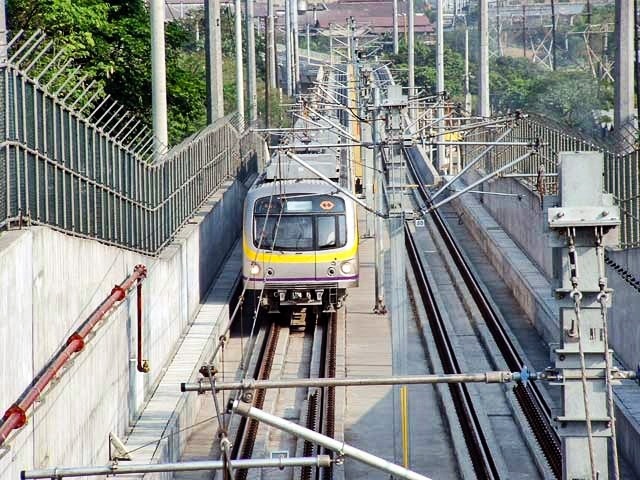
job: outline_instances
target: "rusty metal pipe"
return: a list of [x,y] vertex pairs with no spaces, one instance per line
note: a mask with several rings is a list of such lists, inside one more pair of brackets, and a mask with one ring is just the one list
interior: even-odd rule
[[2,418],[0,425],[0,446],[4,443],[12,431],[20,428],[26,424],[27,420],[26,412],[32,406],[59,371],[68,361],[72,355],[83,350],[86,338],[96,325],[118,304],[122,302],[136,281],[140,281],[146,277],[147,271],[145,265],[137,265],[132,274],[119,285],[114,286],[110,294],[89,317],[67,340],[65,347],[57,353],[53,357],[31,384],[22,394],[16,403],[7,409]]
[[143,355],[143,311],[142,288],[143,279],[139,278],[137,282],[137,327],[138,331],[137,338],[137,370],[142,373],[147,373],[151,370],[148,361],[142,359]]

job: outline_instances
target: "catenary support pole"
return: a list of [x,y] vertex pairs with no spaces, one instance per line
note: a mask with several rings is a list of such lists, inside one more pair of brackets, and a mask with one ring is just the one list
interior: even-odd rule
[[[437,93],[441,95],[445,92],[444,75],[444,41],[443,8],[443,0],[436,0],[436,66],[436,85]],[[444,98],[443,97],[438,100],[440,105],[437,110],[438,122],[438,141],[444,141],[444,107],[443,109]],[[437,163],[436,167],[439,173],[446,165],[445,152],[445,145],[437,145]],[[451,166],[448,169],[450,172]]]
[[224,116],[224,100],[223,93],[221,31],[220,6],[220,0],[205,0],[204,6],[205,12],[205,48],[207,91],[207,121],[209,124],[213,123]]
[[299,93],[300,71],[299,36],[299,25],[298,4],[298,0],[291,0],[292,30],[292,40],[293,62],[293,88],[295,94]]
[[629,0],[616,0],[615,5],[616,29],[615,33],[616,43],[616,55],[614,68],[615,72],[614,81],[614,127],[618,133],[619,153],[625,153],[632,150],[635,138],[633,129],[628,127],[633,127],[634,101],[634,93],[633,56],[634,50],[633,46],[634,24],[635,13],[633,11],[633,2]]
[[242,15],[241,0],[235,0],[235,26],[236,70],[236,106],[239,119],[240,128],[244,128],[244,117],[245,113],[244,108],[244,75],[243,70],[244,68],[242,46]]
[[392,33],[393,37],[393,51],[397,56],[399,49],[399,44],[398,21],[398,0],[393,0],[393,12],[392,10],[393,17],[393,29]]
[[256,65],[255,33],[254,10],[254,0],[245,0],[246,16],[247,48],[247,75],[248,103],[249,125],[254,126],[257,120],[257,88]]
[[274,92],[277,87],[276,82],[276,76],[277,60],[275,31],[274,0],[267,0],[267,30],[266,28],[267,44],[268,82],[269,86]]
[[482,117],[490,117],[489,88],[489,36],[488,25],[489,21],[488,14],[488,0],[479,0],[478,30],[479,34],[479,46],[480,50],[479,55],[478,95],[478,115]]
[[285,76],[286,84],[286,91],[288,96],[293,96],[293,77],[292,73],[293,69],[292,60],[293,56],[292,49],[292,37],[291,6],[291,0],[284,0],[285,8],[285,34],[286,38],[285,45],[285,66],[286,72]]
[[465,23],[465,54],[464,58],[465,72],[465,110],[470,116],[472,109],[472,102],[470,90],[469,62],[469,32],[468,27]]
[[[407,44],[408,54],[408,88],[409,104],[411,105],[415,97],[415,64],[414,66],[415,52],[414,43],[415,39],[414,16],[414,0],[407,0],[408,16],[408,27],[409,31]],[[409,108],[409,115],[413,118],[417,113],[414,108]]]
[[5,0],[0,0],[0,63],[4,62],[8,59],[7,36],[6,10]]
[[164,33],[164,13],[165,5],[163,0],[150,0],[151,20],[151,44],[152,78],[152,119],[154,135],[154,158],[157,160],[166,153],[168,145],[168,138],[166,84],[165,42]]
[[429,478],[412,471],[406,469],[374,455],[354,447],[342,441],[337,440],[303,427],[297,424],[267,413],[262,410],[252,407],[244,402],[235,401],[233,405],[233,410],[243,416],[254,419],[278,429],[285,431],[293,435],[317,444],[363,463],[392,475],[396,478],[411,480],[430,480]]

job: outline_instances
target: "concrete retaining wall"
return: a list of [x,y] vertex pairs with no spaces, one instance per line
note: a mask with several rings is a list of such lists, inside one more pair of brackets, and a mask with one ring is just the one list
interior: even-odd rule
[[[553,271],[551,250],[547,246],[547,237],[545,232],[546,214],[541,207],[539,197],[526,185],[516,179],[508,178],[501,178],[486,182],[477,189],[484,191],[513,194],[521,197],[509,197],[486,194],[476,196],[493,217],[509,234],[545,275],[549,279],[553,278]],[[463,177],[469,183],[481,178],[485,173],[472,169]]]
[[0,409],[7,409],[68,337],[109,293],[114,284],[120,283],[139,262],[148,265],[149,273],[143,289],[144,311],[144,357],[152,366],[149,375],[136,372],[136,296],[134,291],[103,323],[82,351],[32,411],[29,424],[9,438],[10,450],[0,450],[0,480],[17,479],[20,470],[53,466],[104,464],[108,459],[108,432],[113,431],[123,438],[163,373],[163,367],[172,357],[179,339],[199,309],[200,302],[241,228],[241,213],[246,187],[239,182],[229,182],[180,233],[174,242],[156,259],[64,234],[42,227],[0,234],[0,287],[6,294],[0,297]]

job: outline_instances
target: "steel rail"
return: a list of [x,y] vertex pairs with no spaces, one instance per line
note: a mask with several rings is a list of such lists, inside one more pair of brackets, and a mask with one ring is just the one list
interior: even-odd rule
[[[466,286],[469,290],[491,333],[509,369],[513,371],[521,371],[525,365],[500,320],[466,262],[465,258],[439,213],[435,210],[431,210],[430,214],[457,267]],[[514,388],[514,392],[529,424],[553,472],[560,479],[562,475],[562,463],[560,439],[553,425],[553,419],[550,407],[546,403],[538,386],[530,382],[526,386],[519,381]],[[425,186],[425,180],[420,174],[415,164],[411,153],[404,149],[408,166],[418,185],[418,190],[427,206],[432,204],[431,197]]]
[[[498,469],[493,460],[489,445],[484,433],[467,387],[464,383],[449,384],[450,390],[456,412],[459,419],[472,464],[478,478],[483,479],[499,479]],[[462,374],[455,352],[431,288],[414,239],[407,225],[405,225],[405,239],[409,260],[415,276],[429,321],[445,374]]]

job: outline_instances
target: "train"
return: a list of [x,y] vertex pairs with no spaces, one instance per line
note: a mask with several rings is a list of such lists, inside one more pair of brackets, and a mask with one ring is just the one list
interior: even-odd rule
[[[243,216],[243,277],[245,288],[258,301],[261,308],[271,313],[284,314],[292,324],[304,324],[308,315],[334,311],[343,307],[349,289],[359,285],[359,241],[356,203],[336,187],[348,183],[349,176],[343,167],[343,150],[338,146],[339,138],[330,124],[338,121],[338,117],[310,116],[297,119],[292,133],[284,139],[266,167],[246,195]],[[281,151],[285,147],[333,182],[329,183],[305,168]]]

